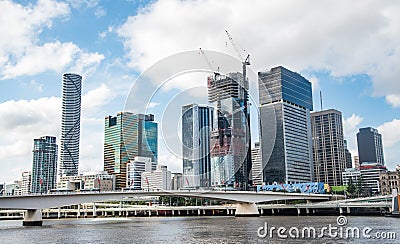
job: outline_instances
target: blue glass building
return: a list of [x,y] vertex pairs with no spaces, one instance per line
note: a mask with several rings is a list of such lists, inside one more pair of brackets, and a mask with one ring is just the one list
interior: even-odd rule
[[259,79],[260,124],[263,172],[263,180],[267,183],[296,183],[309,182],[313,180],[313,166],[311,133],[310,112],[313,108],[311,83],[299,74],[291,71],[281,66],[279,66],[267,71],[258,73]]
[[154,115],[136,114],[128,112],[119,112],[116,117],[110,116],[105,117],[104,157],[104,170],[110,174],[114,174],[116,178],[116,189],[126,188],[126,183],[127,163],[134,160],[135,156],[151,158],[152,162],[157,162],[158,152],[158,126],[154,119]]

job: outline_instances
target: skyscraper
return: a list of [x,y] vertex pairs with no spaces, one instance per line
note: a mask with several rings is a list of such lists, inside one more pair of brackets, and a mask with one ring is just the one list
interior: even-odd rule
[[55,188],[56,183],[57,169],[57,149],[56,138],[51,136],[45,136],[38,139],[34,139],[33,158],[31,189],[31,193],[47,193],[48,190]]
[[372,162],[376,163],[380,165],[384,165],[384,156],[383,151],[382,138],[381,134],[379,134],[377,129],[369,127],[364,128],[360,128],[357,134],[357,140],[359,161],[361,165],[367,162]]
[[291,71],[281,66],[273,68],[269,71],[258,72],[259,80],[260,120],[262,154],[264,178],[264,182],[271,183],[291,183],[308,182],[313,179],[312,146],[311,141],[311,135],[310,112],[313,108],[311,83],[299,74]]
[[[346,167],[346,158],[343,131],[342,114],[339,110],[332,109],[325,110],[311,113],[312,139],[313,145],[313,152],[314,174],[315,181],[327,183],[332,186],[337,186],[342,185],[342,173]],[[351,164],[351,157],[350,162]]]
[[249,182],[249,175],[251,168],[251,160],[250,119],[248,95],[249,84],[247,79],[243,79],[242,73],[231,73],[226,76],[218,75],[208,77],[208,99],[214,108],[214,113],[213,130],[211,134],[211,185],[216,186],[231,186],[246,189]]
[[257,142],[255,143],[255,147],[251,149],[252,157],[251,155],[252,161],[252,180],[253,184],[257,185],[261,185],[263,181],[263,173],[262,160],[260,144],[261,143]]
[[62,116],[60,146],[61,146],[59,167],[58,172],[59,176],[65,175],[66,176],[71,176],[78,175],[79,157],[80,128],[81,104],[81,88],[82,78],[80,75],[67,73],[63,75],[62,84]]
[[214,109],[209,106],[204,106],[196,104],[190,104],[182,107],[182,142],[183,164],[184,187],[209,187],[211,184],[211,176],[210,139],[213,123]]
[[110,116],[105,117],[104,155],[104,170],[110,174],[114,174],[116,178],[116,189],[120,189],[126,187],[126,177],[127,163],[134,160],[134,158],[138,156],[151,158],[152,162],[157,162],[158,151],[157,140],[157,124],[154,120],[154,115],[136,114],[128,112],[119,112],[116,117]]

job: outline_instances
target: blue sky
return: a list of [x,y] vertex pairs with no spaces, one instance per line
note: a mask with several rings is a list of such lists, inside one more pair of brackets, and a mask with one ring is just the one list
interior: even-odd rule
[[[83,91],[80,171],[101,170],[103,165],[103,118],[123,110],[130,88],[139,85],[134,83],[139,74],[159,64],[162,59],[181,52],[202,49],[238,56],[229,42],[224,30],[228,29],[242,54],[250,53],[252,64],[250,68],[255,72],[282,65],[305,76],[313,83],[314,109],[319,110],[319,90],[323,92],[324,108],[335,108],[342,111],[346,138],[353,155],[357,153],[355,137],[358,128],[366,126],[376,127],[383,135],[385,157],[389,168],[393,169],[400,160],[400,89],[398,78],[400,74],[400,3],[393,1],[359,1],[351,3],[347,1],[255,1],[250,4],[246,1],[180,1],[176,0],[144,1],[59,0],[23,1],[0,1],[0,113],[0,182],[7,182],[20,178],[21,171],[31,170],[33,139],[44,135],[59,136],[60,116],[61,77],[63,72],[78,72],[84,76]],[[193,72],[172,79],[156,93],[150,109],[156,114],[156,120],[162,122],[163,113],[180,113],[180,106],[175,111],[165,110],[168,104],[174,104],[171,98],[179,98],[181,103],[189,101],[206,103],[205,74]],[[161,142],[159,163],[166,164],[174,171],[181,170],[181,162]],[[212,66],[224,66],[211,55]],[[179,126],[171,123],[174,133],[179,136]],[[140,92],[136,91],[135,96],[141,99]],[[257,131],[257,125],[253,125],[253,131]]]

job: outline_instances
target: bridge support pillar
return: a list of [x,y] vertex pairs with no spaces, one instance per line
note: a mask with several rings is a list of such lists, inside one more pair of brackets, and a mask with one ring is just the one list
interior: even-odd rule
[[351,213],[350,207],[347,207],[346,211],[348,215]]
[[200,210],[199,208],[198,211],[197,210],[199,217],[201,215]]
[[297,209],[298,216],[302,215],[301,214],[301,210],[302,209],[298,208]]
[[306,208],[306,213],[308,216],[310,212],[309,209],[310,208]]
[[34,209],[32,210],[27,210],[27,212],[25,214],[23,222],[23,226],[42,226],[42,213],[40,209]]
[[79,203],[77,206],[77,218],[79,218],[81,214],[81,211],[80,213],[81,207]]
[[339,207],[339,211],[340,215],[343,215],[343,208],[341,207]]
[[259,217],[260,215],[256,204],[254,203],[239,203],[237,204],[236,205],[236,209],[235,216],[238,217]]

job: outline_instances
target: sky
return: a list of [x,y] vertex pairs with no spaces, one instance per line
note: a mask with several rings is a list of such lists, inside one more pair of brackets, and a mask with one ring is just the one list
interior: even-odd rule
[[[185,54],[203,61],[201,70],[223,68],[231,61],[231,66],[241,71],[240,56],[251,55],[251,64],[248,68],[251,88],[257,83],[252,74],[280,65],[299,73],[311,81],[313,85],[314,110],[320,110],[319,92],[323,91],[323,109],[334,108],[343,112],[344,133],[353,155],[357,155],[356,134],[359,128],[369,126],[377,128],[382,135],[386,165],[392,170],[400,160],[400,20],[400,2],[387,0],[363,1],[291,0],[281,1],[263,0],[257,1],[168,0],[152,1],[118,0],[78,0],[52,1],[0,0],[0,182],[9,182],[20,179],[21,172],[31,170],[33,139],[47,135],[59,137],[61,122],[61,78],[63,73],[74,72],[83,75],[80,164],[79,171],[103,170],[103,159],[104,117],[128,109],[135,110],[135,105],[126,105],[131,99],[146,102],[146,110],[133,112],[153,112],[160,125],[159,163],[165,164],[173,171],[181,171],[182,162],[179,158],[179,148],[174,149],[169,146],[169,138],[179,138],[180,103],[206,103],[206,73],[197,71],[188,65],[185,71],[177,69],[175,73],[164,73],[168,69],[186,64]],[[153,90],[150,97],[143,98],[142,88],[151,86]],[[200,47],[205,50],[210,66],[199,51]],[[257,124],[252,125],[252,134],[257,139]],[[230,31],[234,44],[228,39],[225,30]],[[258,99],[255,92],[254,101]]]

